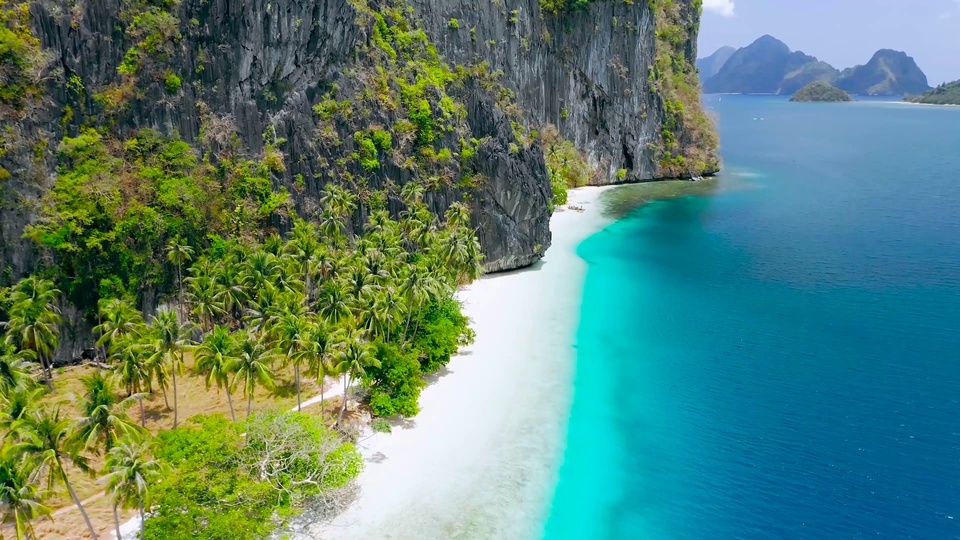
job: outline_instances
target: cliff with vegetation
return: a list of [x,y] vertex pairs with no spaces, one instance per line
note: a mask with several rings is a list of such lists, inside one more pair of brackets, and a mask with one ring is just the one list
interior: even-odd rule
[[819,81],[815,81],[805,86],[798,91],[791,97],[790,101],[795,102],[844,102],[851,101],[851,97],[845,92],[825,82]]
[[946,105],[960,105],[960,81],[956,81],[949,83],[944,83],[937,87],[922,94],[906,98],[905,101],[916,103]]
[[467,203],[488,272],[520,267],[536,262],[550,244],[549,215],[568,187],[708,174],[718,169],[716,135],[701,107],[695,61],[700,2],[695,0],[616,2],[509,0],[482,2],[435,0],[322,0],[317,2],[245,0],[109,0],[21,2],[3,0],[0,161],[0,287],[36,270],[53,279],[79,310],[67,314],[77,336],[86,335],[98,299],[119,294],[133,296],[147,313],[172,292],[174,272],[163,250],[173,238],[200,250],[222,237],[261,239],[290,229],[294,215],[324,223],[321,199],[328,185],[341,185],[358,196],[358,206],[348,218],[348,233],[360,234],[370,213],[381,208],[396,216],[406,208],[400,189],[416,183],[430,212],[440,217],[456,202]]

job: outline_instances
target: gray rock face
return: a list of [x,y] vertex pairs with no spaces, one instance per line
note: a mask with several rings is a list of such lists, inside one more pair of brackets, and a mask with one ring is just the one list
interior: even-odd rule
[[[586,10],[560,15],[541,14],[538,0],[505,0],[501,2],[477,2],[470,0],[411,0],[442,55],[455,62],[466,63],[479,56],[494,69],[503,71],[505,81],[516,93],[518,103],[533,126],[555,124],[565,138],[575,143],[599,170],[596,184],[655,179],[656,169],[648,143],[658,143],[662,116],[661,98],[650,86],[647,73],[655,58],[654,18],[646,3],[595,2]],[[629,170],[627,178],[618,180],[615,173],[621,169]],[[459,29],[450,29],[450,19],[457,19]],[[691,60],[696,56],[694,39],[691,43]]]

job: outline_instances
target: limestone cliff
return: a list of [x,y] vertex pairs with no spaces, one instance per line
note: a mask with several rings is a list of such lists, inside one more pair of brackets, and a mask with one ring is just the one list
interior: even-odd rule
[[[353,220],[357,233],[372,205],[384,205],[395,213],[403,210],[400,188],[414,181],[423,185],[430,208],[440,216],[456,200],[469,203],[489,272],[517,268],[536,262],[549,245],[550,181],[538,132],[552,124],[585,155],[596,171],[592,181],[599,184],[707,174],[717,171],[716,136],[700,105],[695,63],[700,1],[600,2],[565,13],[542,12],[538,0],[60,0],[39,0],[28,4],[2,0],[2,20],[18,41],[17,55],[1,57],[0,119],[5,127],[0,154],[0,195],[3,205],[0,232],[0,271],[5,282],[43,265],[58,264],[57,256],[24,237],[24,229],[39,220],[67,165],[58,149],[64,137],[77,137],[94,127],[117,162],[126,163],[126,142],[147,128],[189,144],[198,163],[214,168],[226,154],[262,160],[272,188],[289,193],[290,209],[307,218],[319,219],[318,200],[330,181],[348,186],[362,196]],[[146,310],[168,291],[159,279],[137,292]],[[289,212],[273,207],[262,226],[280,232],[289,227]]]

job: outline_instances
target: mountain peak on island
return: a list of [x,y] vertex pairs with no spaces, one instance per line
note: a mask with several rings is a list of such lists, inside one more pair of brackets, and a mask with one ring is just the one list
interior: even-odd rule
[[697,60],[696,66],[700,74],[701,80],[709,79],[718,73],[737,49],[730,46],[724,46],[715,51],[714,53],[706,57]]
[[769,35],[764,35],[749,45],[736,51],[713,77],[705,79],[703,85],[705,93],[765,93],[774,94],[782,92],[783,81],[789,77],[793,82],[791,92],[816,79],[816,76],[804,76],[802,69],[805,65],[819,63],[818,59],[798,51],[794,52],[783,42]]
[[834,84],[841,89],[853,94],[890,96],[895,95],[917,94],[925,92],[930,89],[926,76],[916,63],[914,59],[904,52],[890,49],[881,49],[875,53],[868,63],[844,70]]
[[829,64],[799,51],[792,51],[785,43],[766,33],[749,45],[734,52],[714,74],[709,68],[717,65],[720,51],[699,62],[704,93],[785,94],[793,94],[801,88],[815,81],[830,83],[851,94],[890,96],[894,95],[921,94],[929,89],[926,76],[911,57],[904,52],[890,49],[879,49],[867,64],[846,69],[841,72]]

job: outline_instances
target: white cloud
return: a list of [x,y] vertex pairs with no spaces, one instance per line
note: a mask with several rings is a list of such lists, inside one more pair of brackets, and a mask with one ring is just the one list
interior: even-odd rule
[[704,0],[703,5],[704,10],[726,17],[730,17],[734,16],[734,9],[735,7],[734,0]]

